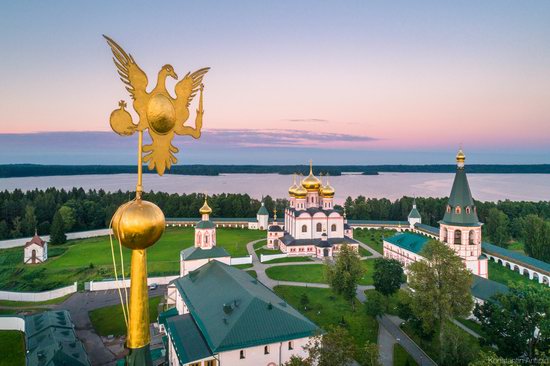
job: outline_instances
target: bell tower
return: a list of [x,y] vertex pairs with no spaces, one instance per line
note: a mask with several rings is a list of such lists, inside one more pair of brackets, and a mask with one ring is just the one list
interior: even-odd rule
[[477,209],[471,193],[465,170],[465,155],[461,148],[456,157],[457,167],[455,177],[443,219],[439,222],[440,226],[440,235],[439,240],[454,249],[457,254],[463,259],[467,268],[474,274],[482,277],[487,278],[487,258],[482,254],[481,249],[482,235],[481,230],[482,224],[479,220],[477,214]]

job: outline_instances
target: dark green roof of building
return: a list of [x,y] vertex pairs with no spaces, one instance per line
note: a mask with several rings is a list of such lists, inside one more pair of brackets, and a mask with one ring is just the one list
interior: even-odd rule
[[419,212],[416,207],[413,207],[410,212],[408,216],[408,218],[414,218],[421,219],[421,216]]
[[197,326],[191,315],[188,313],[186,314],[169,317],[166,321],[166,329],[171,338],[179,360],[181,364],[184,364],[212,356],[212,353],[201,332]]
[[[467,178],[464,167],[457,167],[457,169],[448,203],[451,209],[446,211],[442,221],[441,222],[445,224],[461,226],[478,226],[480,223],[477,214]],[[460,213],[455,212],[457,207],[460,207]],[[467,209],[467,208],[469,208],[469,213]]]
[[183,259],[186,260],[191,260],[211,258],[227,257],[231,255],[222,247],[215,246],[210,249],[204,249],[197,247],[191,247],[186,249],[182,251]]
[[421,252],[421,251],[430,239],[430,238],[422,235],[411,233],[400,233],[384,239],[386,241],[390,243],[398,246],[404,249],[417,254]]
[[435,235],[439,235],[439,228],[424,224],[420,223],[418,223],[413,226],[418,230],[422,231]]
[[210,349],[213,353],[255,346],[311,336],[319,332],[319,328],[258,281],[245,272],[217,261],[212,261],[182,278],[173,281],[187,305],[194,320]]
[[264,205],[263,202],[260,208],[257,213],[257,215],[264,215],[269,216],[269,212],[268,211]]
[[497,294],[503,293],[507,293],[509,290],[507,286],[503,284],[494,281],[478,276],[474,275],[473,282],[471,288],[471,292],[474,297],[486,301],[492,297]]
[[171,308],[163,312],[159,313],[158,318],[158,323],[166,326],[166,322],[168,318],[175,316],[179,315],[178,314],[177,308],[173,307],[175,308]]
[[203,229],[208,229],[215,228],[215,224],[211,221],[209,220],[201,220],[196,224],[196,228]]
[[546,262],[533,258],[517,252],[513,251],[485,242],[482,242],[482,251],[488,254],[494,255],[503,259],[506,259],[517,264],[536,270],[540,271],[550,276],[550,264]]
[[77,339],[73,328],[74,326],[67,311],[62,310],[60,311],[46,311],[42,313],[25,317],[25,333],[27,354],[26,355],[28,366],[66,366],[70,365],[79,366],[89,366],[90,364],[86,353],[80,341]]

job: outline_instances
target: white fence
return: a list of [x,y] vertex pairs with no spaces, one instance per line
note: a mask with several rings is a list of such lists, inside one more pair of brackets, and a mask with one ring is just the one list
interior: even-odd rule
[[0,330],[15,330],[24,332],[25,330],[25,321],[23,317],[13,316],[0,316]]
[[75,284],[69,286],[49,291],[41,292],[18,292],[0,291],[0,300],[16,301],[31,302],[38,302],[50,300],[58,298],[70,294],[77,292],[77,282],[73,283]]
[[[130,279],[125,279],[125,281],[119,280],[117,286],[117,281],[113,280],[101,281],[94,282],[93,280],[86,284],[86,288],[90,291],[100,291],[105,290],[116,289],[120,286],[122,288],[126,287],[126,288],[130,287]],[[177,279],[180,276],[175,275],[174,276],[158,277],[151,277],[147,279],[147,284],[150,285],[154,284],[161,285],[166,285],[173,280]]]
[[260,257],[260,262],[265,262],[276,259],[280,258],[284,258],[288,256],[288,254],[284,253],[282,254],[277,254],[267,255],[261,254]]
[[[86,231],[67,233],[66,235],[68,240],[77,239],[81,239],[107,235],[110,233],[110,229],[100,229],[96,230]],[[29,237],[25,238],[22,238],[0,241],[0,249],[4,249],[16,247],[24,246],[26,242],[30,241],[32,239]],[[42,236],[41,238],[46,241],[49,241],[50,238],[48,234],[47,236]]]
[[231,258],[230,264],[232,265],[251,264],[252,264],[252,256],[250,255],[245,257]]

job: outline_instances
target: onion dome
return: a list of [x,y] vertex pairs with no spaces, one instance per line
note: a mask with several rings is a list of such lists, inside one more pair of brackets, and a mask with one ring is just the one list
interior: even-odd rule
[[313,175],[312,168],[312,163],[310,160],[310,171],[309,175],[305,178],[303,179],[301,183],[303,187],[309,191],[313,191],[317,190],[321,187],[322,183],[318,178]]
[[296,177],[294,173],[293,182],[292,186],[290,186],[288,192],[291,197],[295,196],[295,192],[298,187],[298,185],[296,183]]
[[203,206],[200,208],[199,213],[202,215],[208,214],[208,215],[212,213],[212,209],[210,207],[207,202],[207,198],[205,196],[205,200]]
[[329,198],[333,198],[335,193],[335,189],[329,184],[328,178],[327,176],[327,181],[326,185],[321,186],[320,191],[321,196],[324,197]]
[[296,189],[294,191],[294,197],[299,198],[305,198],[307,195],[307,189],[302,185],[298,185]]

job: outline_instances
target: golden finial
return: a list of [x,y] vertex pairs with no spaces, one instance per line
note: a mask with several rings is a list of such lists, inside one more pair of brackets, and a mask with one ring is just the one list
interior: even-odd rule
[[456,160],[459,167],[463,167],[465,162],[465,161],[466,158],[464,153],[461,146],[456,156]]
[[207,199],[207,194],[205,194],[204,202],[202,207],[199,209],[199,213],[202,215],[209,215],[212,213],[212,209],[211,208],[208,204]]

